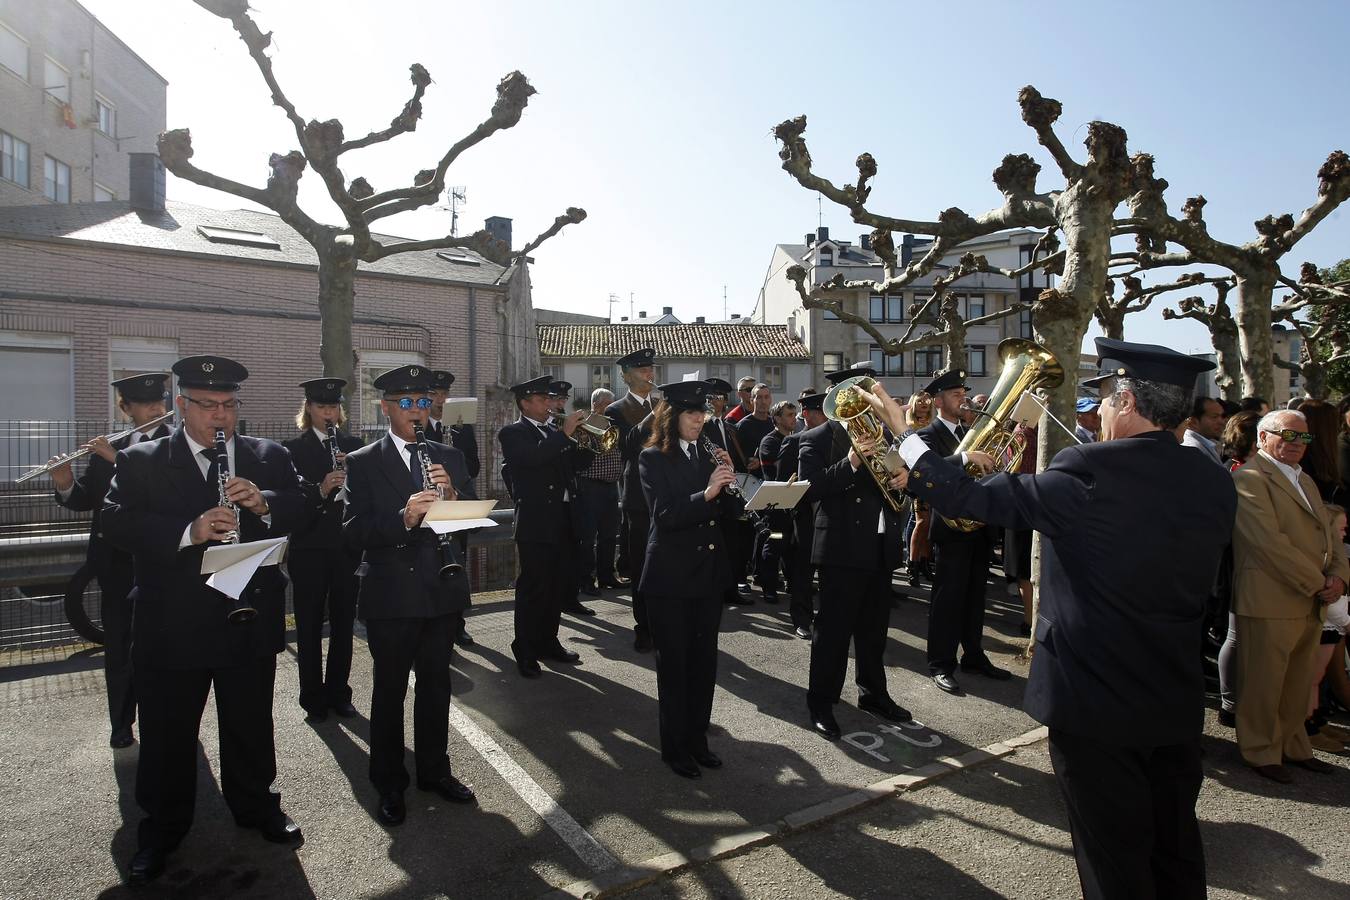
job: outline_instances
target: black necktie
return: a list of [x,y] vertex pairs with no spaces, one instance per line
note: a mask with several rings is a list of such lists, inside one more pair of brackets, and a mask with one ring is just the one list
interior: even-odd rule
[[219,476],[218,456],[214,447],[206,447],[198,452],[202,457],[208,461],[209,466],[205,477],[208,485],[213,485],[217,483]]
[[412,481],[414,490],[418,492],[424,490],[425,484],[421,466],[421,462],[418,445],[415,443],[409,443],[405,445],[410,458],[410,474]]
[[966,432],[966,428],[964,424],[958,424],[955,429],[955,435],[958,441],[964,438]]
[[688,459],[696,466],[698,462],[698,458],[696,450],[696,446],[692,443],[690,443],[687,448]]

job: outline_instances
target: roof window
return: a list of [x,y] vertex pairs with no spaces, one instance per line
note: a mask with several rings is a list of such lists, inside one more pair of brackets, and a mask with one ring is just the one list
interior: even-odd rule
[[260,232],[204,225],[199,225],[196,230],[206,239],[214,243],[254,247],[279,250],[281,246],[278,241],[264,233]]

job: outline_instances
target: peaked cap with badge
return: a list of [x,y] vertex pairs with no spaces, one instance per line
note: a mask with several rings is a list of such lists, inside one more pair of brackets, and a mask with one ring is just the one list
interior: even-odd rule
[[1096,386],[1109,377],[1123,376],[1193,389],[1198,375],[1216,368],[1215,362],[1191,356],[1161,345],[1134,343],[1098,336],[1095,340],[1099,359],[1099,374],[1080,383],[1085,386]]
[[429,393],[432,387],[433,370],[421,365],[405,365],[387,371],[376,377],[373,383],[374,388],[388,395],[400,393]]
[[243,381],[248,378],[248,370],[241,364],[233,360],[219,356],[201,355],[182,358],[175,362],[171,368],[172,373],[177,376],[180,387],[195,388],[226,392],[237,391]]
[[653,348],[643,348],[634,351],[620,358],[616,362],[622,369],[627,370],[632,368],[653,366],[656,354]]
[[311,402],[325,404],[334,404],[343,402],[343,396],[342,392],[347,383],[344,379],[329,377],[310,379],[299,384],[304,390],[306,400]]
[[170,376],[166,373],[143,373],[116,380],[110,383],[116,389],[123,400],[129,403],[151,402],[164,399],[166,395],[165,383]]

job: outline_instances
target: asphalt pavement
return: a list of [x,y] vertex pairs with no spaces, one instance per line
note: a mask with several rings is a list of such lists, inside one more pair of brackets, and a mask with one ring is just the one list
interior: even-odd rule
[[[564,617],[563,644],[582,654],[582,666],[547,666],[541,680],[523,681],[511,663],[511,594],[478,595],[467,624],[478,645],[455,654],[450,754],[455,774],[478,791],[478,808],[457,807],[412,789],[407,823],[387,829],[372,818],[376,798],[366,776],[371,665],[363,641],[357,640],[352,679],[360,717],[308,726],[298,706],[294,655],[280,656],[274,712],[281,804],[305,830],[305,846],[288,852],[234,825],[219,793],[216,721],[210,704],[202,720],[196,822],[162,879],[134,895],[184,898],[533,897],[555,892],[683,897],[1076,896],[1063,815],[1034,724],[1019,708],[1025,673],[1020,607],[992,581],[985,647],[1016,676],[1005,683],[964,675],[965,697],[940,693],[925,676],[926,592],[896,585],[914,597],[896,600],[886,658],[892,696],[914,713],[917,725],[898,729],[857,710],[851,679],[836,711],[846,738],[834,744],[810,732],[804,703],[809,644],[793,635],[785,604],[728,608],[723,618],[712,746],[727,764],[694,782],[674,776],[658,759],[654,661],[633,650],[628,592],[607,590],[594,618]],[[120,882],[135,845],[134,775],[138,748],[110,751],[99,652],[0,668],[0,796],[7,814],[0,826],[0,898],[131,897]],[[1213,724],[1202,805],[1209,851],[1253,887],[1212,879],[1216,896],[1333,896],[1350,883],[1343,860],[1350,772],[1276,792],[1234,763],[1228,738]],[[1256,844],[1280,855],[1280,865],[1257,866]]]

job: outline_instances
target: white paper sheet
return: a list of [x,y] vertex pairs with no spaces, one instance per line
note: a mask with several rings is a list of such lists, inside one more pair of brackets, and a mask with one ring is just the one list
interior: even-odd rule
[[794,508],[810,487],[810,482],[805,481],[787,482],[765,481],[760,484],[753,494],[749,495],[746,509],[751,511],[770,508],[785,510]]
[[234,599],[238,599],[253,576],[260,567],[279,564],[284,558],[288,537],[275,538],[237,544],[224,544],[208,547],[203,555],[201,574],[208,574],[207,585]]
[[449,426],[468,424],[472,425],[477,423],[478,403],[477,398],[451,398],[446,400],[443,408],[441,421],[444,425]]
[[434,502],[423,519],[422,527],[429,528],[438,534],[451,533],[476,528],[494,527],[496,523],[487,515],[496,506],[497,500],[471,500],[455,501],[443,500]]
[[701,380],[701,370],[697,370],[694,372],[685,374],[682,378],[682,382],[698,381]]

